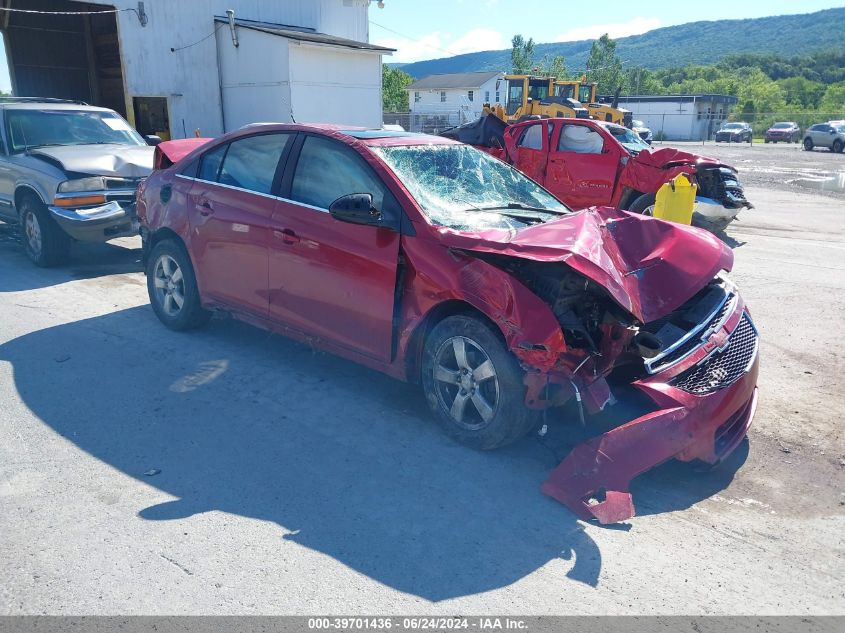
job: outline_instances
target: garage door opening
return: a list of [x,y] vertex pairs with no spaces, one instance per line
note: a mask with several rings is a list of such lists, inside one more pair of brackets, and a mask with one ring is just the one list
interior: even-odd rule
[[4,0],[5,7],[47,12],[95,12],[90,15],[53,15],[46,13],[34,13],[0,12],[0,29],[6,42],[6,52],[13,92],[17,96],[53,97],[81,101],[113,109],[125,117],[127,113],[116,17],[115,13],[95,13],[114,10],[113,6],[63,0]]

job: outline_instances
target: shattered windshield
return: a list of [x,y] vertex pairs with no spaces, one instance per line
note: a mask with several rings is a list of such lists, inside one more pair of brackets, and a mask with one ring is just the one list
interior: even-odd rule
[[549,193],[510,166],[467,144],[371,147],[403,183],[432,223],[461,230],[481,230],[494,228],[519,229],[529,225],[548,221],[570,210]]
[[604,125],[608,132],[628,150],[634,154],[644,150],[650,149],[650,146],[635,132],[625,127],[616,125]]

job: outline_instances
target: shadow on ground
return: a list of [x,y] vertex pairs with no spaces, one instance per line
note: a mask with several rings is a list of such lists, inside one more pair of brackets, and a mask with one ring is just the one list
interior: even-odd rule
[[[146,306],[33,332],[0,346],[0,360],[12,363],[16,387],[28,407],[55,431],[102,461],[179,499],[137,510],[145,520],[184,520],[213,509],[279,524],[284,538],[326,554],[381,583],[430,600],[440,600],[487,591],[513,583],[555,559],[566,558],[569,578],[596,587],[603,559],[596,544],[570,512],[539,492],[540,483],[557,462],[553,450],[530,439],[496,452],[482,453],[459,447],[441,435],[416,387],[276,336],[230,321],[214,320],[206,330],[187,334],[173,333],[161,326]],[[636,502],[654,513],[687,507],[713,491],[712,486],[682,485],[693,476],[668,470],[638,482]],[[159,475],[144,477],[149,469],[160,469]]]
[[0,292],[9,292],[22,291],[56,285],[77,279],[85,279],[125,273],[140,272],[142,269],[140,248],[133,248],[113,243],[86,243],[76,242],[72,244],[67,263],[51,269],[39,269],[26,257],[17,226],[0,222],[0,266],[7,265],[10,270],[9,274],[0,274]]

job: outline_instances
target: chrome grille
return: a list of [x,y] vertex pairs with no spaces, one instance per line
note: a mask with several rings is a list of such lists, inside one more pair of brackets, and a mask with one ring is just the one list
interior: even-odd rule
[[728,340],[727,346],[722,350],[712,355],[702,363],[682,373],[672,381],[673,385],[687,392],[699,395],[713,392],[730,386],[748,371],[756,355],[758,344],[758,335],[749,316],[745,313]]

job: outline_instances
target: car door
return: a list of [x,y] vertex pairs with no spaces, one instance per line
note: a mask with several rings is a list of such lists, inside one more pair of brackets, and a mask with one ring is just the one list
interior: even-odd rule
[[560,122],[557,126],[552,138],[552,150],[549,155],[546,186],[570,207],[579,209],[595,205],[610,205],[612,199],[619,166],[622,155],[617,143],[604,137],[601,133],[586,125]]
[[190,244],[199,285],[205,296],[235,309],[265,318],[268,312],[268,248],[272,215],[277,201],[272,189],[278,182],[280,160],[293,135],[289,133],[263,133],[237,139],[215,148],[204,154],[200,162],[196,180],[188,193],[188,212],[191,231]]
[[391,359],[393,310],[400,239],[399,232],[386,228],[353,224],[336,220],[328,211],[330,204],[339,197],[353,193],[372,193],[374,206],[390,217],[398,217],[401,212],[395,199],[383,182],[357,151],[337,140],[319,135],[302,134],[293,151],[282,187],[282,198],[273,215],[269,278],[271,317],[307,334],[363,355],[383,361]]
[[[0,131],[0,218],[10,219],[8,220],[16,219],[16,212],[13,206],[13,202],[15,185],[15,170],[8,153],[8,146],[5,139],[5,130]],[[0,111],[0,129],[5,125],[5,112]]]
[[548,133],[548,121],[539,121],[528,125],[518,132],[515,145],[513,158],[515,166],[526,175],[543,185],[546,177],[546,168],[549,148]]
[[830,145],[830,131],[832,128],[825,124],[817,124],[812,127],[811,132],[811,136],[814,146],[826,147]]

